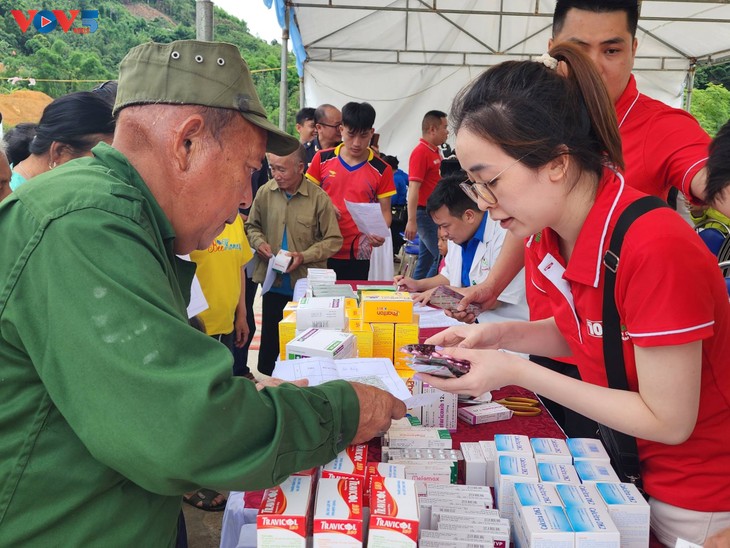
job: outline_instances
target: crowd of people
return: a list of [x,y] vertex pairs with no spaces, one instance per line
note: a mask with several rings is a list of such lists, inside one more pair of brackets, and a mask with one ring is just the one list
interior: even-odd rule
[[[420,241],[416,270],[393,280],[425,304],[439,285],[452,286],[465,296],[454,316],[464,322],[431,338],[443,354],[471,361],[471,372],[455,380],[423,376],[433,387],[473,396],[514,383],[542,396],[569,436],[595,436],[600,425],[634,438],[655,537],[669,547],[681,538],[713,548],[730,545],[730,458],[723,431],[730,416],[730,302],[718,261],[689,224],[668,207],[645,206],[647,194],[666,201],[673,186],[692,204],[694,218],[722,223],[730,208],[730,121],[712,141],[691,116],[639,93],[632,75],[639,10],[637,1],[557,0],[548,52],[537,60],[500,63],[481,74],[454,98],[449,111],[426,111],[405,173],[396,158],[379,151],[373,106],[365,101],[300,109],[296,117],[297,140],[268,122],[244,60],[233,45],[189,40],[137,46],[123,59],[117,81],[54,99],[36,123],[20,124],[6,133],[0,147],[0,226],[6,236],[0,244],[0,400],[0,431],[4,439],[0,469],[0,535],[9,545],[50,544],[62,537],[69,544],[186,545],[181,499],[203,510],[222,510],[225,491],[267,488],[294,472],[327,462],[348,444],[367,441],[406,413],[404,403],[376,387],[340,381],[314,387],[270,379],[279,351],[277,325],[297,283],[312,268],[332,267],[340,280],[367,280],[373,252],[387,241],[382,235],[361,233],[346,203],[368,203],[386,225]],[[290,261],[262,296],[262,324],[254,323],[253,298],[280,252]],[[461,169],[446,177],[440,168],[451,126]],[[208,308],[191,316],[188,309],[195,273]],[[257,327],[262,337],[255,377],[248,365],[248,346]],[[626,379],[626,390],[609,381],[616,363]],[[612,307],[618,316],[615,332],[606,317]]]

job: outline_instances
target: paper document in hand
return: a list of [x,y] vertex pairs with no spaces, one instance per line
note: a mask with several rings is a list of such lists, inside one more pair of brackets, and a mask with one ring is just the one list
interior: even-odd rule
[[274,281],[276,277],[276,273],[274,269],[273,269],[276,256],[271,256],[268,262],[266,274],[264,281],[262,285],[262,295],[268,292],[272,286]]
[[391,361],[386,358],[356,358],[337,360],[325,358],[303,358],[292,360],[277,361],[272,376],[287,381],[293,381],[301,379],[309,379],[309,386],[315,386],[333,380],[344,380],[372,385],[387,391],[397,398],[404,401],[410,409],[409,401],[412,397],[402,378],[399,377]]
[[390,238],[390,232],[382,213],[381,207],[379,203],[356,203],[345,201],[345,205],[357,227],[360,232],[367,235],[376,235],[385,238]]

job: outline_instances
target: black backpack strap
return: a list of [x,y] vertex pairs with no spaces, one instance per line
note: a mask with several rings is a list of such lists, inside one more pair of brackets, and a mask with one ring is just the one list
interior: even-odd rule
[[[620,320],[615,301],[615,291],[616,273],[619,267],[621,247],[627,230],[636,219],[648,211],[662,207],[668,207],[667,203],[654,196],[647,196],[637,200],[627,207],[618,219],[610,241],[609,247],[604,256],[605,273],[603,303],[603,352],[609,388],[628,390],[628,384],[625,367]],[[624,481],[630,481],[641,488],[638,451],[635,437],[599,425],[602,437],[614,461],[614,465]]]

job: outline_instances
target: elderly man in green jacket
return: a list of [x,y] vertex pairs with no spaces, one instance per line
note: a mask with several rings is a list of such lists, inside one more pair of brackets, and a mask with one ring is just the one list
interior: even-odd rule
[[238,215],[238,204],[251,202],[250,174],[259,167],[265,150],[287,155],[299,144],[267,121],[246,65],[235,46],[211,42],[181,41],[164,45],[149,43],[134,48],[121,63],[116,111],[118,122],[113,144],[96,146],[93,157],[70,162],[34,179],[0,204],[0,438],[0,544],[11,546],[174,546],[181,495],[202,485],[222,490],[263,488],[277,483],[293,472],[329,461],[348,443],[368,440],[405,412],[404,404],[383,391],[354,383],[334,382],[310,389],[287,384],[258,390],[248,379],[231,377],[232,354],[217,342],[187,325],[186,306],[194,266],[175,257],[205,247]]

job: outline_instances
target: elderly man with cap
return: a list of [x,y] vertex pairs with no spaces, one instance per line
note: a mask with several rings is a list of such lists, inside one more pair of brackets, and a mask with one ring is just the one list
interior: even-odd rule
[[93,157],[72,161],[36,178],[37,184],[23,186],[0,205],[0,257],[0,437],[0,537],[7,546],[174,546],[182,493],[203,485],[218,489],[258,489],[281,482],[290,473],[329,461],[349,443],[366,441],[405,413],[404,403],[373,387],[339,381],[307,389],[288,384],[258,388],[246,378],[231,377],[232,356],[225,347],[188,325],[185,311],[193,267],[175,256],[207,247],[224,226],[237,218],[239,203],[251,201],[250,174],[259,167],[265,149],[281,156],[292,152],[299,143],[267,122],[247,67],[235,46],[210,42],[182,41],[165,45],[149,43],[134,48],[121,63],[116,112],[118,121],[113,145],[98,144]]

